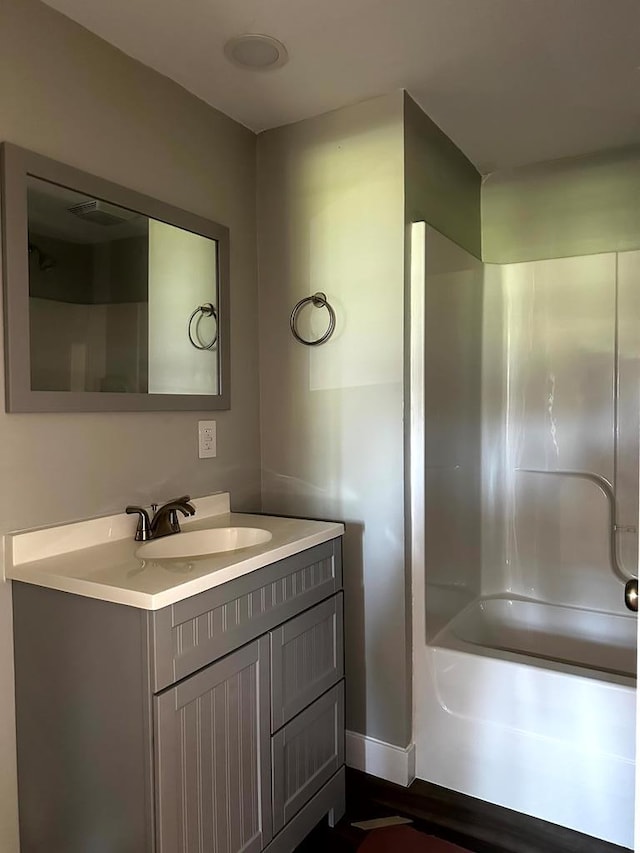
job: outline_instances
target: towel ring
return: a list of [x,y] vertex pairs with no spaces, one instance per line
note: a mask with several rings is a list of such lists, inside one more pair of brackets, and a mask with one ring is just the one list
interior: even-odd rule
[[[209,350],[214,347],[218,339],[218,317],[216,309],[211,303],[205,303],[194,310],[191,315],[188,322],[188,334],[189,340],[193,347],[199,350]],[[212,341],[206,345],[201,343],[198,333],[199,324],[203,316],[212,316],[215,321],[215,334]],[[195,323],[195,329],[193,326],[193,322],[197,315],[199,315]],[[196,339],[194,339],[194,331]]]
[[[290,320],[290,327],[293,335],[299,342],[308,346],[316,346],[322,344],[328,340],[334,332],[336,324],[336,318],[334,310],[327,300],[326,295],[322,292],[318,292],[300,300],[294,307],[291,313]],[[329,316],[329,324],[327,329],[321,337],[315,340],[307,340],[300,335],[297,329],[297,320],[300,310],[309,303],[312,303],[314,307],[322,308],[326,308]]]

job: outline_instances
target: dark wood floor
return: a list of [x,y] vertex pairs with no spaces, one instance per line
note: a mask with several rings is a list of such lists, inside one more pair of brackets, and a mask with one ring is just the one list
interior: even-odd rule
[[347,770],[347,814],[333,831],[325,823],[320,824],[295,853],[320,853],[325,850],[334,853],[353,853],[366,836],[365,832],[352,827],[351,822],[399,814],[412,818],[416,829],[457,844],[475,853],[628,853],[625,848],[603,842],[570,830],[417,780],[407,789],[352,770]]

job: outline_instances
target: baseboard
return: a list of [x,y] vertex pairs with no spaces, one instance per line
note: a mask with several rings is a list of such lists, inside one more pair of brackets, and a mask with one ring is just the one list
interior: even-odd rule
[[415,745],[411,743],[408,747],[403,748],[354,732],[346,731],[346,766],[406,787],[415,779]]

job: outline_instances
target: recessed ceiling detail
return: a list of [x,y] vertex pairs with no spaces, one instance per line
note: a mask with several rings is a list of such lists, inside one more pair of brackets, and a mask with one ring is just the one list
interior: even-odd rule
[[230,39],[224,46],[225,56],[236,66],[254,71],[266,71],[282,67],[288,60],[287,50],[281,42],[270,36],[259,34],[244,34]]
[[[638,35],[640,31],[640,2],[636,0],[347,0],[214,0],[189,0],[187,15],[184,0],[45,0],[49,5],[251,129],[260,131],[330,111],[372,97],[403,88],[483,172],[640,143],[640,121],[638,117]],[[239,33],[277,33],[294,59],[272,73],[248,73],[246,59],[256,67],[276,54],[265,45],[236,47],[244,67],[229,61],[223,47]]]

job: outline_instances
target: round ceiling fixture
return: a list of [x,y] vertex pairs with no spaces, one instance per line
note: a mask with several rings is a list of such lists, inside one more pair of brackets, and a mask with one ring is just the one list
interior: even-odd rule
[[226,56],[233,64],[246,69],[257,71],[272,70],[283,66],[288,60],[288,54],[284,44],[273,37],[261,34],[243,34],[229,40],[224,47],[224,52]]

